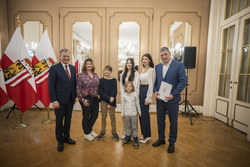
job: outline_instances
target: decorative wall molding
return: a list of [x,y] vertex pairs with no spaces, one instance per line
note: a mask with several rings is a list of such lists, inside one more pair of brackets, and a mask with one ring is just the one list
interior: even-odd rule
[[[197,48],[196,61],[196,68],[194,69],[189,70],[189,84],[190,84],[188,94],[191,95],[195,92],[197,92],[198,83],[197,82],[199,78],[198,79],[199,64],[200,50],[201,22],[202,18],[198,14],[197,12],[170,12],[166,11],[161,17],[160,15],[160,35],[159,42],[161,46],[159,47],[165,46],[169,44],[170,26],[173,22],[177,21],[178,22],[188,22],[191,26],[191,46],[196,46]],[[196,83],[194,84],[196,85],[192,86],[191,87],[192,83]],[[195,80],[195,82],[192,82],[192,80]],[[160,62],[160,58],[159,56],[159,60]],[[190,80],[191,81],[191,85],[190,82]]]
[[[66,8],[59,8],[59,13],[60,17],[59,21],[60,27],[60,48],[64,48],[65,47],[70,49],[71,51],[73,48],[73,24],[76,22],[81,22],[79,21],[86,22],[90,22],[93,26],[93,33],[92,37],[93,41],[93,53],[92,57],[96,67],[96,72],[99,74],[103,73],[102,72],[102,68],[104,67],[105,63],[105,12],[105,8],[75,8],[70,7]],[[72,64],[74,63],[73,61]]]
[[14,33],[16,26],[17,28],[17,15],[19,15],[19,17],[21,24],[21,29],[23,32],[23,24],[28,21],[39,21],[43,24],[44,30],[45,28],[46,22],[47,24],[48,34],[51,40],[52,46],[53,44],[53,18],[51,14],[47,11],[19,11],[13,16],[15,17],[14,22]]

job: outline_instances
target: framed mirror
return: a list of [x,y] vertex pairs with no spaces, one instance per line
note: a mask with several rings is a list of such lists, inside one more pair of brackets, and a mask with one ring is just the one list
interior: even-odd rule
[[186,46],[191,46],[191,25],[187,22],[173,22],[170,26],[169,44],[169,48],[172,54],[172,58],[178,61],[183,61],[183,48]]
[[39,21],[26,21],[23,25],[23,36],[25,44],[28,50],[28,53],[31,58],[33,57],[38,44],[39,43],[41,38],[43,34],[44,29],[44,25]]
[[119,26],[119,30],[118,49],[118,69],[123,71],[126,63],[126,59],[129,58],[133,58],[135,63],[135,65],[139,65],[139,61],[140,39],[140,26],[138,23],[134,22],[122,22]]
[[93,58],[93,25],[89,22],[75,22],[73,25],[73,32],[72,30],[73,36],[73,62],[76,62],[77,59],[80,67],[78,68],[81,69],[84,61],[88,58]]

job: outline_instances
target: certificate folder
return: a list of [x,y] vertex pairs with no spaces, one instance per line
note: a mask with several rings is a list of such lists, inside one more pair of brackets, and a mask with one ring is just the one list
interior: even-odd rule
[[162,81],[159,92],[160,96],[159,94],[160,99],[166,102],[167,102],[166,97],[168,97],[170,94],[172,89],[172,85],[166,82]]

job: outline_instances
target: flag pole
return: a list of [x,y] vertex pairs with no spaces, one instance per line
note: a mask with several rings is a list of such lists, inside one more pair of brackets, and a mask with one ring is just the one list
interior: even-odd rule
[[17,23],[18,27],[20,27],[20,23],[19,14],[17,16]]
[[41,122],[43,124],[50,124],[55,122],[55,120],[54,119],[50,119],[50,112],[49,107],[47,107],[48,119]]
[[47,19],[45,22],[45,31],[47,28]]
[[20,123],[17,124],[12,127],[14,129],[20,129],[25,128],[29,126],[29,123],[23,123],[23,114],[24,113],[20,112],[20,118],[19,116],[20,120]]
[[[20,117],[20,122],[12,127],[14,129],[20,129],[25,128],[29,126],[29,123],[23,123],[23,114],[24,113],[20,112],[20,116],[19,119]],[[20,23],[19,14],[17,16],[17,26],[20,27]]]

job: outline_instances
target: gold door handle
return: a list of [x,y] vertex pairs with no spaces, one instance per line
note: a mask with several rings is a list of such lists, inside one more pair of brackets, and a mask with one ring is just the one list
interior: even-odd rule
[[235,84],[237,84],[237,82],[232,82]]

